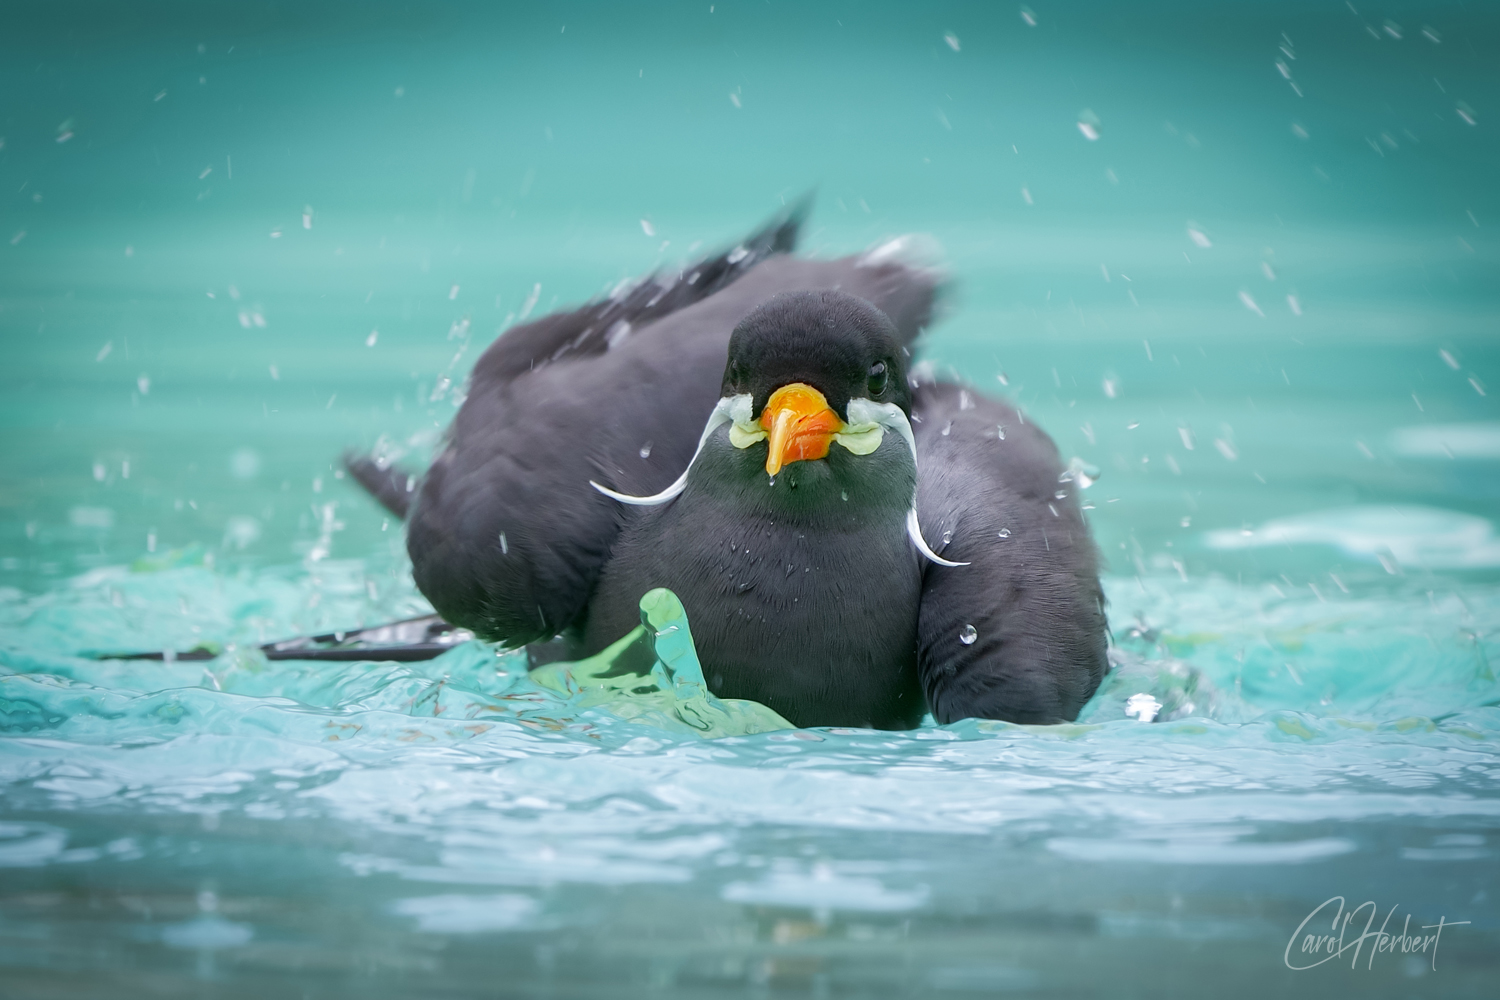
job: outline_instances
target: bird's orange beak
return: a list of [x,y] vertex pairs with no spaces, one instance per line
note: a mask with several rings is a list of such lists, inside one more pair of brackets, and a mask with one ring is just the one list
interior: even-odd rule
[[766,466],[766,472],[774,477],[784,465],[794,462],[827,457],[834,435],[844,429],[844,423],[829,406],[823,394],[805,383],[791,383],[776,390],[769,399],[761,415],[760,424],[767,431],[769,448]]

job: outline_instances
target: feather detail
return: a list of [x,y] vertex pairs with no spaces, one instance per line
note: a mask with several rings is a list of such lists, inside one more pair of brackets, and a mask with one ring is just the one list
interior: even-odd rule
[[748,422],[749,411],[752,401],[750,394],[743,394],[738,396],[721,398],[715,407],[706,424],[692,458],[680,477],[663,491],[647,497],[630,496],[610,489],[590,479],[589,484],[601,494],[623,503],[639,506],[653,506],[667,503],[682,493],[686,486],[689,473],[710,436],[723,424]]

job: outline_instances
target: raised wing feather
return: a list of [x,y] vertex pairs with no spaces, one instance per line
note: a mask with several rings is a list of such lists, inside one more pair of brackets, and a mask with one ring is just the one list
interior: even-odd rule
[[810,202],[804,198],[773,218],[765,226],[730,249],[673,272],[656,272],[636,281],[622,283],[610,295],[568,312],[554,313],[506,332],[490,346],[476,364],[470,378],[476,386],[510,381],[542,366],[604,353],[642,327],[722,291],[771,256],[793,251]]

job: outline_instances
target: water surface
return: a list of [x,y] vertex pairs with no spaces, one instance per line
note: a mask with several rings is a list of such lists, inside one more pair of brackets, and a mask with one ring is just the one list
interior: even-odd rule
[[[293,8],[59,5],[18,14],[4,37],[0,227],[0,965],[14,995],[999,995],[1488,995],[1495,979],[1500,510],[1500,281],[1494,136],[1500,20],[1482,6],[1265,4],[1036,7],[728,4],[613,6],[309,5]],[[448,421],[473,358],[518,316],[586,299],[618,280],[726,243],[815,185],[809,252],[847,254],[897,232],[931,233],[955,286],[924,353],[936,367],[1012,400],[1101,476],[1085,495],[1106,568],[1115,670],[1075,726],[1032,728],[974,721],[908,732],[780,731],[713,739],[574,701],[527,678],[517,659],[474,644],[424,664],[263,662],[245,644],[421,614],[399,529],[336,470],[342,448],[382,446],[420,465]],[[1301,973],[1286,967],[1288,941],[1314,907],[1337,895],[1411,928],[1446,921],[1437,956],[1362,949]],[[242,647],[210,663],[93,660],[91,650],[186,648],[205,641]]]

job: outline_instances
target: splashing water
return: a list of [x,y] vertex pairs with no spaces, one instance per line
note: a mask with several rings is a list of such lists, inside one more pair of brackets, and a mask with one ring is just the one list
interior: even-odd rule
[[[617,939],[644,904],[686,935],[679,901],[695,898],[719,921],[767,909],[776,921],[811,919],[828,941],[909,920],[918,935],[938,913],[1020,865],[1073,879],[1072,896],[1106,870],[1151,894],[1157,867],[1190,855],[1215,884],[1297,895],[1317,858],[1388,858],[1387,831],[1399,829],[1402,856],[1472,858],[1445,862],[1473,872],[1490,853],[1487,830],[1500,816],[1493,798],[1496,642],[1469,624],[1500,615],[1500,592],[1482,589],[1417,605],[1379,591],[1322,604],[1211,578],[1186,585],[1173,576],[1107,581],[1117,643],[1111,673],[1077,724],[1041,728],[973,720],[897,734],[854,729],[796,730],[762,706],[713,698],[693,651],[690,623],[668,591],[643,599],[642,626],[595,659],[525,671],[524,657],[470,641],[425,664],[267,662],[244,648],[263,634],[309,628],[309,581],[273,573],[225,575],[194,567],[95,572],[64,593],[0,604],[10,644],[0,690],[9,749],[0,762],[7,821],[0,830],[0,863],[23,885],[69,870],[140,886],[151,909],[118,913],[142,940],[220,963],[292,934],[309,913],[355,904],[358,934],[407,930],[502,950],[569,928],[595,942]],[[391,613],[367,604],[359,562],[324,560],[316,622]],[[178,647],[207,632],[226,641],[226,653],[208,664],[85,659],[79,653],[120,644]],[[245,842],[278,852],[275,867],[240,871],[232,860]],[[1043,896],[1011,890],[995,921],[1038,905]],[[883,837],[911,846],[913,863],[893,861]],[[1245,923],[1245,941],[1276,945],[1272,931]],[[72,904],[51,903],[39,919],[62,920]],[[777,846],[790,830],[812,855]],[[212,889],[200,882],[200,864],[213,865]],[[1462,852],[1432,845],[1463,835]]]
[[[939,21],[922,5],[886,5],[873,20],[820,4],[651,9],[603,24],[587,5],[517,23],[510,4],[429,9],[376,2],[332,31],[209,11],[188,46],[153,22],[80,32],[66,6],[9,24],[0,69],[23,114],[0,141],[14,197],[0,275],[0,435],[0,992],[22,996],[859,996],[1408,994],[1489,997],[1500,943],[1497,471],[1494,12],[1474,3],[1399,15],[1355,5],[1208,8],[982,7]],[[373,449],[418,487],[484,345],[527,321],[740,239],[759,212],[822,177],[804,248],[831,258],[916,227],[937,236],[956,289],[912,361],[1016,409],[972,432],[989,462],[1050,436],[1072,479],[1010,483],[1060,512],[921,507],[922,516],[1039,573],[1070,543],[1068,504],[1109,491],[1082,505],[1102,558],[1111,668],[1075,723],[1040,726],[977,719],[910,730],[790,729],[760,706],[718,699],[690,640],[716,623],[685,618],[660,594],[635,638],[602,657],[527,670],[527,656],[468,641],[421,663],[265,661],[255,644],[429,613],[411,582],[401,525],[338,473],[343,448]],[[1299,921],[1331,896],[1446,928],[1437,956],[1369,951],[1296,974],[1282,960]],[[662,431],[594,411],[577,432],[619,433],[638,472],[671,473]],[[1013,641],[1006,619],[943,618],[934,640],[969,655]],[[196,650],[210,659],[96,660],[118,650]],[[400,36],[404,80],[371,76]],[[516,559],[524,540],[494,524],[494,557]],[[645,325],[604,332],[612,349],[633,349]],[[1192,87],[1163,86],[1162,68],[1187,65]],[[515,79],[539,101],[505,99]]]

